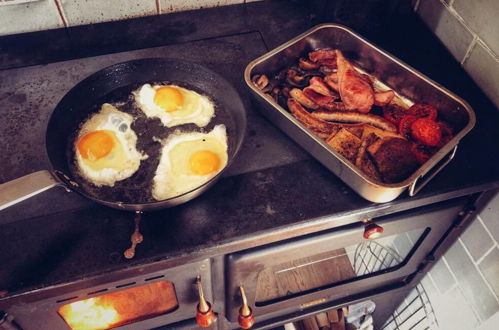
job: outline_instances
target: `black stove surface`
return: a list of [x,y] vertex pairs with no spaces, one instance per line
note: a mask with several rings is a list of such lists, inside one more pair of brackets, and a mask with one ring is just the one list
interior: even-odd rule
[[[126,260],[122,252],[129,247],[133,224],[133,214],[98,205],[74,193],[55,188],[0,212],[0,261],[0,290],[11,295],[168,259],[179,263],[224,253],[296,235],[313,223],[333,221],[341,216],[386,210],[401,210],[497,187],[499,180],[497,146],[499,138],[497,109],[489,102],[458,64],[413,13],[394,11],[390,20],[356,18],[350,22],[341,20],[346,14],[326,15],[321,1],[313,1],[309,7],[300,2],[267,1],[261,2],[72,28],[61,34],[61,30],[0,38],[0,59],[4,70],[0,71],[0,110],[4,119],[0,123],[0,148],[2,155],[0,183],[39,170],[51,168],[45,150],[45,128],[51,112],[61,97],[76,83],[93,72],[112,64],[137,58],[150,57],[182,58],[200,63],[219,73],[235,86],[243,98],[248,114],[248,129],[243,147],[235,163],[215,186],[198,198],[175,208],[144,214],[141,229],[145,239],[138,247],[135,259]],[[253,59],[315,25],[327,21],[346,23],[372,41],[467,100],[477,113],[477,125],[461,142],[455,159],[415,197],[402,196],[390,203],[374,204],[363,199],[261,116],[251,101],[243,79],[244,68]],[[42,44],[42,39],[60,37],[41,51],[29,51],[28,45]]]

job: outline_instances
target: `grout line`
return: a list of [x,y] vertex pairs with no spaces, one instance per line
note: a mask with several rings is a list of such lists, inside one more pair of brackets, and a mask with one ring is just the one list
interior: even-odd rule
[[[445,257],[442,257],[442,259],[446,265],[452,277],[454,278],[455,282],[447,292],[449,292],[452,290],[459,290],[463,296],[464,297],[466,298],[460,284],[451,267],[449,266]],[[475,307],[473,303],[468,303],[467,301],[467,305],[470,307],[480,323],[482,323],[483,322],[479,314],[475,309]],[[459,237],[455,244],[461,244],[462,248],[464,249],[466,254],[469,255],[469,256],[473,263],[473,258],[472,258],[463,242],[462,243],[461,237]],[[439,291],[440,293],[440,288],[436,287]],[[478,269],[476,270],[479,271]]]
[[477,41],[476,43],[483,48],[488,52],[490,56],[494,58],[494,60],[499,62],[499,56],[493,51],[491,49],[478,35],[477,37]]
[[473,37],[473,39],[470,44],[463,58],[460,62],[460,63],[463,67],[466,61],[470,56],[472,51],[477,43],[478,37],[477,33],[471,29],[469,25],[463,18],[453,7],[454,0],[447,3],[443,0],[439,0],[442,4],[453,17],[457,19],[466,30],[468,30]]
[[415,242],[413,242],[409,234],[407,233],[409,232],[405,232],[406,235],[409,242],[411,246],[410,249],[414,248]]
[[463,25],[469,29],[470,29],[467,23],[466,22],[456,9],[453,8],[452,3],[446,3],[442,0],[441,1],[442,3],[453,16],[460,21]]
[[466,295],[462,288],[459,286],[457,286],[455,290],[459,291],[460,295],[465,299],[465,304],[470,308],[473,313],[479,324],[477,325],[479,326],[484,322],[487,320],[482,320],[482,319],[476,308],[473,303],[469,303],[467,299]]
[[[458,283],[457,279],[456,279],[449,288],[448,290],[447,288],[447,291],[441,293],[444,294],[454,289],[454,288],[459,286]],[[451,274],[451,277],[454,277],[454,274]]]
[[[450,266],[449,266],[447,261],[445,257],[441,257],[443,258],[441,259],[444,263],[448,270],[454,280],[456,284],[459,283],[457,278],[454,273],[454,272]],[[464,244],[462,244],[459,237],[457,242],[453,244],[459,244],[463,245],[463,249],[464,247],[465,249]]]
[[161,14],[161,5],[160,0],[155,0],[156,6],[157,14]]
[[[433,278],[433,277],[430,272],[427,272],[427,275],[429,279],[433,285],[434,287],[437,291],[437,293],[441,294],[440,293],[440,291]],[[424,285],[423,286],[424,288]]]
[[488,255],[489,254],[494,250],[495,250],[496,246],[497,245],[493,245],[490,249],[485,252],[483,256],[478,259],[475,263],[476,266],[482,262]]
[[418,8],[419,10],[420,1],[422,0],[416,0],[415,5],[414,3],[413,11],[416,12],[417,12]]
[[[466,301],[466,306],[467,304],[469,308],[470,307],[478,321],[480,325],[483,321],[480,315],[476,309],[475,305],[471,302]],[[449,266],[449,270],[450,270],[452,275],[455,279],[456,281],[456,285],[457,289],[455,290],[459,290],[464,298],[467,299],[466,295],[460,285],[451,268]],[[455,244],[461,244],[462,248],[464,249],[464,253],[466,253],[473,263],[473,257],[469,254],[468,250],[464,244],[461,240],[461,237],[459,237]],[[447,263],[447,259],[445,262]]]
[[487,233],[488,233],[492,240],[495,244],[496,246],[498,243],[495,239],[490,231],[486,225],[483,221],[483,219],[479,216],[481,215],[477,215],[477,218],[481,223],[485,229]]
[[[494,237],[491,237],[492,245],[485,253],[485,254],[481,256],[475,261],[474,257],[471,254],[471,253],[464,242],[462,241],[460,236],[459,239],[461,242],[463,246],[466,253],[468,254],[476,268],[478,268],[478,265],[482,259],[486,257],[484,256],[487,254],[496,246],[495,241],[493,238]],[[482,225],[483,228],[488,232],[488,231],[482,221],[476,220],[476,221],[480,222],[476,225]],[[491,236],[489,232],[488,234],[490,236]]]
[[61,0],[54,0],[59,14],[62,20],[64,25],[66,28],[70,26],[69,25],[66,17],[65,16],[62,5]]
[[459,63],[463,66],[466,61],[471,55],[471,54],[477,43],[477,37],[478,36],[474,35],[473,39],[470,44],[461,62]]
[[460,288],[457,282],[454,282],[449,288],[446,292],[442,293],[442,295],[446,294],[446,293],[451,291],[457,288],[458,289]]

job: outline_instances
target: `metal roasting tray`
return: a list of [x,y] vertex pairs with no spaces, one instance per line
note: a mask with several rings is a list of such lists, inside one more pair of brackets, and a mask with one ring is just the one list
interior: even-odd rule
[[[468,103],[418,71],[371,43],[347,27],[335,24],[321,24],[281,45],[249,63],[244,71],[244,78],[256,101],[261,112],[278,127],[360,195],[370,201],[380,203],[394,200],[407,189],[410,197],[414,195],[421,189],[441,170],[451,161],[456,152],[458,143],[473,127],[476,121],[474,111]],[[322,48],[338,48],[358,68],[372,76],[392,90],[409,105],[416,102],[427,103],[439,108],[439,116],[454,127],[454,137],[409,177],[401,182],[393,184],[384,184],[372,179],[334,150],[297,120],[285,109],[268,97],[252,83],[251,78],[254,74],[266,74],[270,77],[277,72],[296,63],[297,59],[311,51]]]

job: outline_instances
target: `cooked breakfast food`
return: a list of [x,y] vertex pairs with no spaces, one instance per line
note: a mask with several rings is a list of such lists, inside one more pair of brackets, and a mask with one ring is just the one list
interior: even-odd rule
[[[162,200],[178,196],[202,185],[218,174],[228,164],[228,142],[226,126],[222,124],[213,124],[211,131],[204,129],[215,115],[215,105],[206,97],[186,88],[168,84],[145,84],[128,92],[124,102],[121,93],[114,104],[104,103],[97,112],[84,121],[76,135],[73,148],[76,168],[77,172],[92,185],[91,189],[100,189],[107,191],[104,185],[120,190],[144,186],[150,200]],[[125,181],[136,173],[132,181]],[[138,150],[138,146],[148,152]],[[147,181],[134,182],[146,178]],[[152,120],[159,117],[160,121]],[[117,181],[123,181],[118,186]]]
[[269,76],[264,74],[252,76],[253,83],[269,97],[286,109],[305,126],[341,155],[371,178],[382,183],[399,183],[407,178],[453,137],[453,127],[439,117],[438,109],[431,105],[422,103],[410,104],[384,85],[358,68],[337,49],[320,49],[309,52],[305,57],[297,59],[296,64]]
[[115,182],[131,177],[138,169],[142,160],[148,157],[136,149],[137,137],[131,126],[134,119],[131,115],[120,111],[110,104],[104,103],[100,111],[92,116],[82,124],[75,143],[74,148],[76,156],[76,164],[82,176],[97,186],[114,186]]
[[326,121],[345,122],[356,122],[369,124],[373,126],[377,127],[390,132],[397,132],[397,127],[390,122],[376,115],[360,113],[351,111],[347,112],[343,111],[330,111],[318,110],[311,114],[315,117]]
[[171,127],[184,124],[193,123],[200,127],[206,126],[215,114],[215,107],[213,103],[209,98],[194,91],[174,85],[155,85],[145,84],[137,90],[133,92],[137,106],[142,110],[147,117],[155,117],[159,118],[164,126]]
[[214,127],[213,130],[207,133],[199,132],[187,132],[177,131],[167,137],[162,143],[163,144],[159,165],[154,176],[152,194],[155,199],[162,200],[180,195],[200,186],[210,180],[216,175],[227,165],[228,159],[228,149],[226,127],[221,124]]

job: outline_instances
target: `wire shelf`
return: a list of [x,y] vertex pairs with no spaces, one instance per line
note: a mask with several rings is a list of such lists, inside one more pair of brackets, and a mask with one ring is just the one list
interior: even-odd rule
[[[381,328],[383,330],[425,330],[430,329],[432,325],[437,325],[437,321],[432,307],[427,294],[422,285],[418,284],[409,294],[404,301],[392,314]],[[396,250],[385,246],[375,241],[367,241],[358,245],[355,251],[354,258],[354,269],[357,275],[371,274],[383,270],[390,268],[401,263],[403,259]]]

